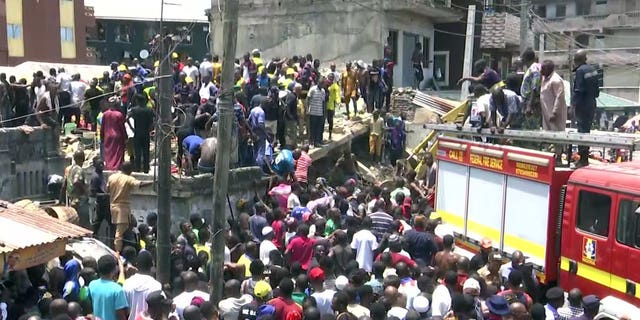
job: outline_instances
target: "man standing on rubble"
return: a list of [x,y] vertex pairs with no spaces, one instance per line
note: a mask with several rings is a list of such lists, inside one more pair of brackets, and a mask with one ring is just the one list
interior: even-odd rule
[[[574,61],[576,65],[573,90],[571,98],[571,107],[570,111],[575,117],[577,124],[578,133],[590,133],[591,126],[594,118],[596,107],[596,99],[599,95],[598,75],[596,69],[587,63],[587,55],[585,50],[579,50],[574,56]],[[588,165],[589,146],[579,146],[578,150],[580,158],[576,166],[580,167]]]
[[126,162],[121,165],[119,172],[113,174],[108,178],[107,187],[107,191],[110,196],[110,205],[112,222],[115,226],[114,250],[119,253],[122,249],[124,232],[129,228],[131,214],[130,201],[130,195],[133,188],[140,188],[152,184],[152,181],[140,181],[131,176],[133,169],[131,162]]
[[67,204],[75,209],[78,215],[79,221],[79,225],[86,228],[90,227],[89,217],[88,196],[88,181],[83,166],[85,159],[84,151],[78,150],[73,155],[74,163],[65,169],[65,174],[64,187],[63,189],[66,193],[66,200]]

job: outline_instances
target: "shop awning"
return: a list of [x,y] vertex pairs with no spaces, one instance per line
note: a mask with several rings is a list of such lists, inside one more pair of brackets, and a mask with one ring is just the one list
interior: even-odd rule
[[0,202],[0,254],[2,258],[0,269],[4,270],[5,265],[9,262],[9,258],[12,257],[13,268],[19,270],[43,263],[64,254],[66,241],[71,238],[78,238],[92,235],[91,231],[75,225],[35,211],[30,211],[7,202]]

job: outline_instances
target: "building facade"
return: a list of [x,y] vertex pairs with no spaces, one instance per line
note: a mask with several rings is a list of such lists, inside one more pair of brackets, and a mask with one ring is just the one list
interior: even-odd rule
[[[421,43],[423,48],[423,62],[425,78],[431,78],[433,74],[434,48],[434,24],[439,23],[454,22],[465,16],[464,12],[451,7],[451,0],[405,0],[383,1],[365,0],[353,1],[331,0],[317,0],[301,6],[296,0],[240,0],[240,14],[237,44],[237,57],[254,49],[260,49],[266,57],[288,57],[310,53],[324,64],[331,62],[341,65],[348,61],[361,60],[369,64],[375,59],[381,59],[385,44],[391,48],[396,65],[394,72],[394,86],[412,86],[414,81],[414,73],[411,61],[416,43]],[[214,16],[212,20],[213,50],[221,55],[222,41],[222,21]]]
[[[123,0],[85,0],[85,5],[95,18],[95,24],[88,31],[86,37],[87,46],[91,57],[91,63],[98,64],[108,64],[114,61],[121,62],[140,57],[140,52],[144,50],[151,51],[149,43],[157,34],[179,34],[183,36],[183,40],[174,49],[183,58],[189,56],[196,60],[201,60],[209,50],[209,22],[204,10],[210,8],[210,0],[174,0],[170,1],[154,0],[137,1]],[[150,60],[154,57],[152,53]]]
[[639,101],[640,79],[640,35],[640,0],[535,0],[535,13],[532,25],[534,31],[540,35],[539,48],[541,52],[542,59],[550,59],[560,66],[561,73],[568,79],[570,67],[570,55],[578,49],[585,49],[588,54],[588,62],[599,66],[603,70],[604,76],[602,91],[634,101]]
[[86,14],[83,0],[0,0],[0,65],[12,66],[27,61],[38,61],[58,63],[85,63],[87,59],[85,36],[87,26],[92,24],[92,18],[90,14]]

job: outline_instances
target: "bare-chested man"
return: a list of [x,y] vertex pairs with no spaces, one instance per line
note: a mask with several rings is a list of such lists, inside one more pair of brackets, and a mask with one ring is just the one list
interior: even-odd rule
[[201,145],[201,153],[200,158],[198,164],[198,169],[200,173],[213,173],[215,166],[215,161],[217,145],[217,137],[211,137],[204,140]]
[[443,250],[437,253],[434,258],[434,262],[438,269],[438,278],[442,277],[447,271],[457,271],[457,262],[459,258],[459,255],[453,252],[453,248],[454,240],[453,236],[449,235],[445,235],[443,238]]

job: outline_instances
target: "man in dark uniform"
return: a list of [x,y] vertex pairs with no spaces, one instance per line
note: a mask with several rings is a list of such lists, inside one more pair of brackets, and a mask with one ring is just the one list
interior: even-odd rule
[[[593,122],[596,108],[596,99],[599,95],[598,77],[597,70],[592,66],[586,63],[587,59],[586,51],[580,49],[574,56],[574,61],[577,66],[575,70],[574,85],[571,100],[571,108],[576,120],[579,133],[590,133],[591,126]],[[579,167],[588,165],[589,146],[579,146],[580,161],[575,165]]]
[[582,302],[584,310],[584,314],[581,316],[571,318],[571,320],[593,320],[598,313],[600,308],[600,302],[599,298],[594,295],[589,295],[584,297]]

